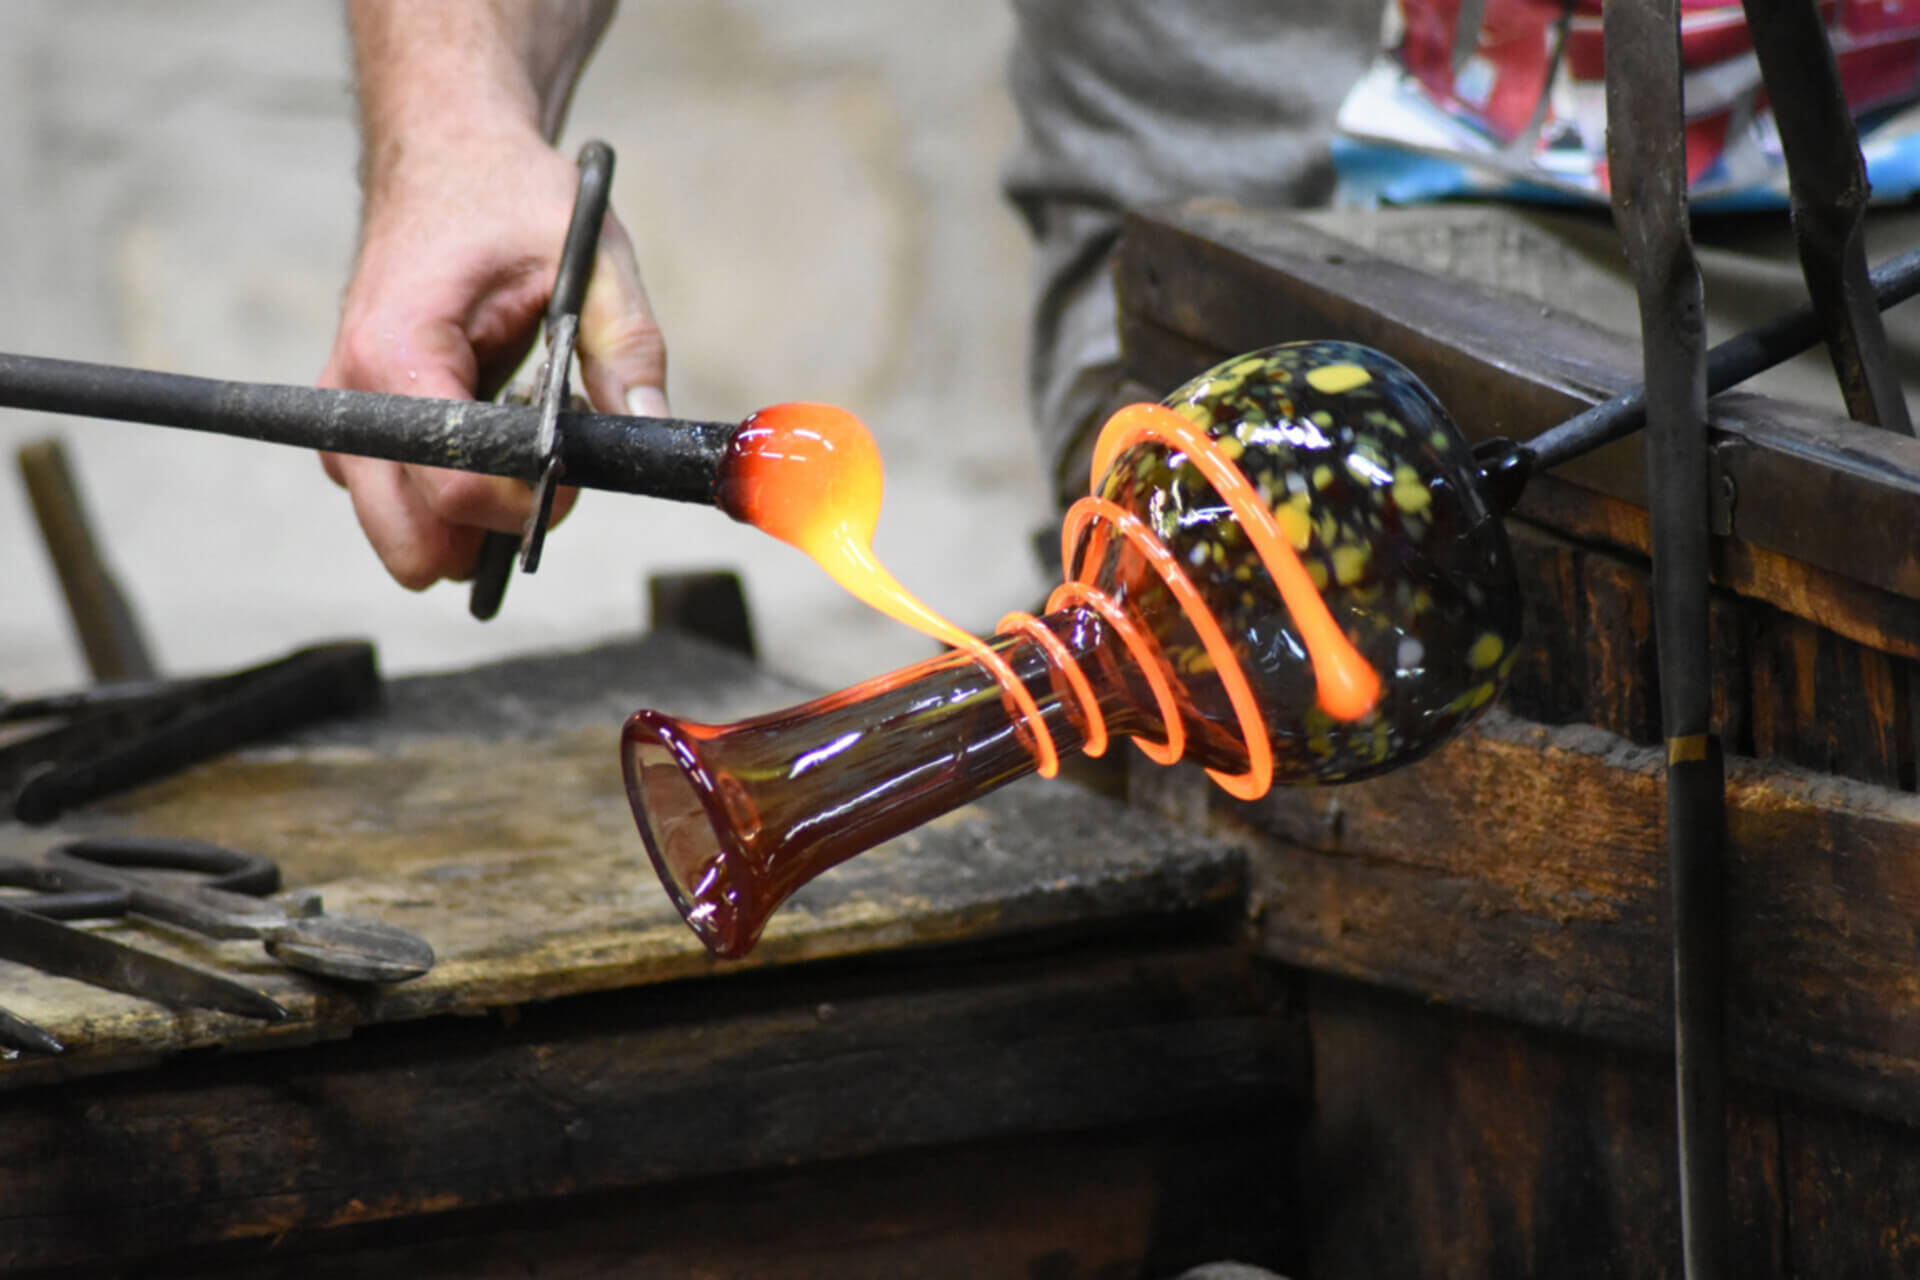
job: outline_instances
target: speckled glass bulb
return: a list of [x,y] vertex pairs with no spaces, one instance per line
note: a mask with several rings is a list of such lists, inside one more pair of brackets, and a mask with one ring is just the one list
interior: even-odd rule
[[[1225,362],[1174,391],[1163,403],[1206,435],[1251,487],[1305,571],[1340,632],[1379,677],[1378,702],[1363,716],[1331,715],[1316,696],[1317,675],[1298,613],[1279,600],[1242,513],[1234,510],[1186,452],[1156,440],[1139,441],[1105,462],[1096,492],[1142,517],[1202,594],[1244,671],[1271,737],[1276,783],[1357,779],[1413,760],[1451,737],[1494,699],[1517,656],[1521,613],[1518,585],[1503,524],[1480,492],[1470,448],[1438,400],[1403,366],[1373,349],[1341,341],[1281,345]],[[1226,690],[1183,611],[1165,608],[1165,588],[1129,544],[1108,538],[1094,545],[1096,580],[1145,620],[1172,669],[1181,672],[1199,759],[1230,764],[1245,755]],[[1070,567],[1089,577],[1084,559]]]

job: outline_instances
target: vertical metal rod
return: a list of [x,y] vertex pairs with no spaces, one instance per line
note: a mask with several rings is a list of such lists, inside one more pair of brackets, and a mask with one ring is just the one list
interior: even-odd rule
[[1640,306],[1649,432],[1646,452],[1653,555],[1653,588],[1663,730],[1667,745],[1667,838],[1673,910],[1676,1072],[1684,1273],[1689,1280],[1718,1280],[1727,1273],[1727,1172],[1722,851],[1724,840],[1724,785],[1719,745],[1710,731],[1711,663],[1708,632],[1710,525],[1703,286],[1689,233],[1678,0],[1643,0],[1604,6],[1609,151],[1614,212],[1636,283]]
[[1787,164],[1794,231],[1809,295],[1821,322],[1848,413],[1857,420],[1910,435],[1914,433],[1880,312],[1872,299],[1864,234],[1869,188],[1855,124],[1815,0],[1745,0],[1743,5]]
[[95,681],[151,679],[158,673],[134,611],[105,563],[63,447],[58,438],[48,437],[19,446],[16,460],[67,604],[70,617]]

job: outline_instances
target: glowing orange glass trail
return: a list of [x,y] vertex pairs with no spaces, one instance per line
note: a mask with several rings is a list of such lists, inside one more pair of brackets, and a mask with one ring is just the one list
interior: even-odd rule
[[731,439],[722,473],[720,505],[735,517],[799,549],[857,598],[890,617],[968,653],[991,673],[1019,711],[1035,752],[1037,771],[1045,778],[1058,774],[1058,753],[1035,700],[1004,659],[981,640],[938,614],[904,587],[876,557],[871,546],[883,498],[884,468],[870,432],[856,416],[834,406],[793,402],[762,409],[747,419]]

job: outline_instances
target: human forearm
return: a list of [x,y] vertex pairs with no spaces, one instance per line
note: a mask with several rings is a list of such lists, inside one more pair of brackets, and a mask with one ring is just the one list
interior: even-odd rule
[[526,129],[550,141],[558,135],[575,82],[614,13],[614,0],[348,0],[363,145],[361,179],[369,195],[403,168],[410,152],[422,147],[440,148]]

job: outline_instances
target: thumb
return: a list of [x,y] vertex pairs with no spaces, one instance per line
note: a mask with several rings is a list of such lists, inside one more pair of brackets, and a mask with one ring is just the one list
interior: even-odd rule
[[603,227],[594,270],[582,307],[578,346],[583,382],[593,405],[603,412],[663,416],[668,412],[665,394],[666,345],[646,294],[633,248],[620,222],[609,213]]

